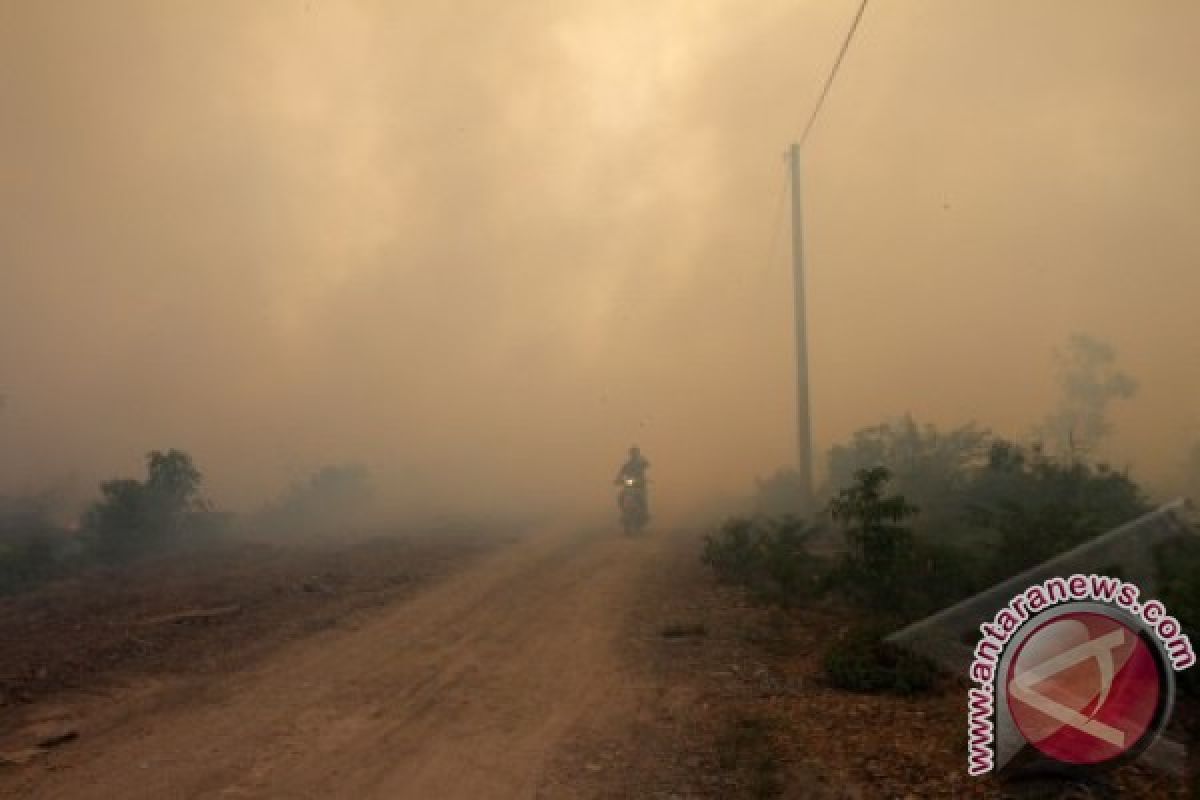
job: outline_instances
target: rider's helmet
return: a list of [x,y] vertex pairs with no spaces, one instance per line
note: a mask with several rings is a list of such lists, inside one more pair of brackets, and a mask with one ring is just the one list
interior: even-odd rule
[[636,458],[640,456],[640,448],[636,445],[634,445],[629,448],[629,454],[631,458]]

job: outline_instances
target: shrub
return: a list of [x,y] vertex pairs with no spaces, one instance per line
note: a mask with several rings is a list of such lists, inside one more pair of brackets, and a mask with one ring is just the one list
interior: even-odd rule
[[891,473],[885,466],[857,470],[855,484],[838,492],[830,504],[830,512],[834,520],[843,526],[849,549],[840,572],[847,596],[875,610],[895,610],[903,604],[913,569],[914,543],[911,529],[899,523],[917,514],[917,509],[902,496],[885,494]]
[[260,525],[276,530],[311,532],[330,525],[347,523],[362,515],[373,496],[370,477],[366,468],[360,465],[327,465],[314,473],[305,481],[295,483],[275,502],[260,513],[258,521]]
[[922,617],[949,606],[990,586],[994,581],[989,580],[989,560],[972,548],[940,539],[919,539],[915,542],[911,568],[903,595],[906,605],[900,610],[906,618]]
[[754,587],[762,600],[786,606],[809,599],[817,586],[820,573],[820,562],[806,551],[806,542],[815,532],[815,528],[807,526],[796,517],[785,517],[781,519],[765,521],[760,543],[762,572],[758,585]]
[[936,666],[929,660],[883,641],[884,630],[876,625],[853,628],[834,642],[824,654],[823,665],[826,678],[833,687],[850,691],[867,693],[890,692],[907,695],[925,692],[934,687],[939,676]]
[[[853,447],[834,448],[841,468],[878,456],[881,466],[856,470],[853,483],[837,492],[829,508],[845,530],[850,553],[831,575],[830,586],[866,608],[909,616],[944,607],[1145,513],[1150,508],[1139,486],[1123,472],[1081,460],[1065,461],[1048,457],[1037,447],[1028,448],[983,434],[970,426],[944,435],[931,428],[921,429],[909,420],[899,425],[868,429],[856,435]],[[920,518],[908,501],[910,488],[923,503]],[[925,499],[933,503],[934,516],[925,515]],[[897,488],[889,497],[884,487]],[[897,461],[897,474],[888,461]]]
[[803,508],[805,501],[799,474],[793,467],[778,470],[766,478],[756,478],[753,499],[754,511],[758,514],[769,516],[785,516],[804,512],[810,510]]
[[968,487],[965,520],[991,533],[992,565],[990,578],[999,580],[1021,571],[1145,513],[1149,506],[1139,486],[1126,475],[1103,464],[1092,465],[1082,461],[1065,462],[1047,457],[1037,448],[1026,449],[1011,443],[999,441],[993,443],[987,466],[976,475]]
[[65,532],[52,523],[49,508],[51,500],[47,497],[24,497],[20,498],[0,498],[0,593],[14,592],[36,585],[51,577],[57,572],[65,541]]
[[758,547],[759,533],[753,520],[746,518],[734,518],[725,522],[718,533],[706,537],[702,561],[713,569],[719,578],[729,583],[748,583],[756,568],[759,557]]
[[817,530],[796,517],[786,516],[781,518],[737,518],[727,521],[717,534],[707,537],[702,558],[722,580],[746,586],[758,601],[788,606],[796,604],[810,597],[817,588],[823,563],[806,551],[806,542]]
[[920,424],[910,414],[901,418],[858,430],[847,442],[834,445],[828,452],[829,485],[834,492],[852,485],[860,471],[880,466],[888,467],[894,489],[922,509],[922,517],[940,528],[942,523],[955,520],[960,516],[966,488],[976,470],[986,462],[988,448],[993,440],[992,434],[973,423],[945,431],[929,424]]
[[52,534],[44,530],[33,530],[5,535],[0,543],[0,593],[7,593],[20,590],[44,581],[53,575],[57,567],[58,544]]
[[[1179,621],[1195,647],[1200,643],[1200,541],[1190,537],[1175,539],[1162,543],[1155,552],[1160,582],[1160,598],[1169,610]],[[1176,674],[1181,691],[1193,697],[1200,697],[1200,675],[1197,668],[1192,668]]]

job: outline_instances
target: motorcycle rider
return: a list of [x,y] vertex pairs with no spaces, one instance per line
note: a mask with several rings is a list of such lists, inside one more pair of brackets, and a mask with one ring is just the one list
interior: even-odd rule
[[649,519],[648,495],[646,489],[646,472],[650,465],[649,461],[643,457],[639,448],[635,444],[629,448],[628,458],[618,471],[614,482],[619,485],[623,485],[627,481],[632,481],[632,485],[624,488],[618,498],[618,507],[621,507],[622,501],[627,492],[633,492],[640,504],[644,519]]
[[635,445],[630,447],[628,458],[618,471],[615,482],[619,484],[628,478],[634,480],[637,485],[644,486],[646,478],[646,471],[651,464],[641,454],[639,447]]

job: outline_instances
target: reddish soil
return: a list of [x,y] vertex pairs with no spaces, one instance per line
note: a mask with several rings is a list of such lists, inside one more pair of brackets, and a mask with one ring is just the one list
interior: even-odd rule
[[[833,608],[776,611],[751,604],[740,589],[719,585],[699,561],[699,543],[695,537],[676,537],[672,552],[640,586],[641,595],[624,634],[627,658],[641,665],[636,715],[613,723],[578,728],[570,745],[560,750],[554,773],[560,786],[571,786],[573,797],[749,800],[753,798],[1191,798],[1184,780],[1161,775],[1137,764],[1119,769],[1092,785],[1070,785],[1060,782],[1014,785],[966,775],[966,686],[946,678],[935,692],[911,697],[857,694],[831,688],[823,678],[822,657],[830,643],[854,625],[851,613]],[[1179,723],[1172,735],[1196,749],[1194,740]]]
[[0,708],[21,706],[63,690],[99,691],[137,677],[184,673],[200,674],[232,669],[284,642],[333,625],[354,611],[389,604],[467,563],[511,536],[484,536],[478,529],[448,528],[417,533],[382,535],[356,534],[352,538],[260,541],[231,540],[204,549],[158,556],[119,568],[96,568],[23,594],[0,598]]
[[[39,741],[60,740],[14,766],[0,767],[0,796],[62,798],[260,797],[650,799],[1005,797],[1031,794],[965,776],[964,689],[950,680],[937,692],[915,698],[858,695],[832,689],[821,679],[821,655],[850,622],[844,611],[811,609],[785,613],[752,606],[739,591],[718,585],[699,561],[700,537],[693,532],[659,532],[629,539],[611,531],[544,530],[498,549],[499,538],[453,531],[297,547],[247,544],[145,563],[122,573],[91,573],[0,604],[0,683],[5,693],[0,752],[18,756]],[[1182,783],[1133,766],[1113,774],[1108,785],[1041,787],[1045,797],[1188,797]]]

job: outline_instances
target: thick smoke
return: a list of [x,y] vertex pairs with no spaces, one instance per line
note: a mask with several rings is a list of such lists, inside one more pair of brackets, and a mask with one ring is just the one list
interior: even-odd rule
[[[780,204],[781,154],[809,110],[855,4],[838,2],[575,3],[69,2],[0,0],[0,386],[0,487],[13,491],[137,472],[146,450],[176,446],[194,454],[219,505],[251,506],[325,464],[365,463],[396,506],[591,509],[611,501],[607,478],[633,440],[649,453],[665,508],[678,508],[766,473],[792,456],[790,288]],[[1156,478],[1182,459],[1200,400],[1199,245],[1191,220],[1200,204],[1192,41],[1200,11],[1193,3],[929,2],[873,5],[806,151],[805,184],[814,414],[819,446],[903,410],[948,425],[972,419],[1018,435],[1055,407],[1053,349],[1078,330],[1110,342],[1142,391],[1118,410],[1112,456]]]

